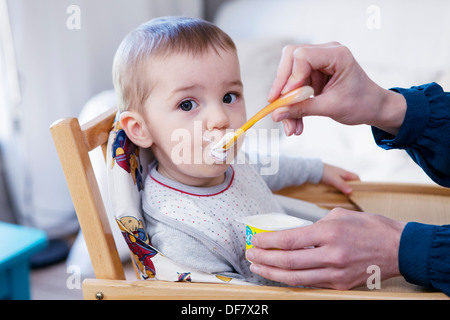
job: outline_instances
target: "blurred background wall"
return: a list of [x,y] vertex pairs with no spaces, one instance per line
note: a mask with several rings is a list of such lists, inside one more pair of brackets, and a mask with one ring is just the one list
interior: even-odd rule
[[[49,131],[50,124],[59,118],[77,116],[88,99],[97,93],[112,88],[111,72],[113,56],[120,42],[126,34],[141,23],[155,17],[165,15],[183,15],[202,17],[205,9],[201,0],[61,0],[43,0],[39,1],[19,0],[1,0],[2,16],[0,20],[2,35],[1,43],[2,53],[1,60],[2,82],[0,113],[0,138],[3,165],[7,187],[19,222],[47,230],[51,236],[66,234],[78,228],[71,201]],[[9,23],[4,19],[9,15]]]

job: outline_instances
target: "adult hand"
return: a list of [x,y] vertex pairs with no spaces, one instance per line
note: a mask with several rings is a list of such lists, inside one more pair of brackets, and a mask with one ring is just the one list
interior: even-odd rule
[[[293,286],[312,286],[344,290],[365,284],[368,278],[367,268],[372,265],[377,265],[381,271],[381,279],[385,279],[395,276],[400,275],[398,267],[398,254],[400,238],[405,224],[379,215],[351,211],[336,207],[325,217],[312,225],[291,230],[257,234],[253,236],[252,243],[255,247],[247,251],[247,259],[252,262],[251,270],[256,273],[266,278]],[[277,248],[282,250],[267,250],[265,249]]]
[[315,92],[315,97],[292,106],[280,108],[274,111],[272,117],[274,121],[283,121],[285,131],[288,136],[294,134],[299,135],[303,130],[302,117],[312,115],[327,116],[341,123],[349,125],[367,124],[377,127],[396,136],[403,121],[406,110],[406,101],[402,95],[382,88],[371,80],[356,61],[348,48],[337,43],[329,43],[320,45],[289,45],[284,48],[277,74],[268,97],[268,101],[273,101],[281,94],[305,85],[311,85]]

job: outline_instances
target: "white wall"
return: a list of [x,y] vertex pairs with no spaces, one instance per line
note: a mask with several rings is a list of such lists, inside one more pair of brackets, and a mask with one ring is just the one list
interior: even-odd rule
[[[3,127],[9,128],[2,131],[2,146],[9,186],[23,222],[46,229],[52,234],[66,233],[68,229],[75,230],[77,225],[70,198],[49,131],[51,123],[61,117],[78,116],[81,109],[90,97],[103,90],[112,88],[111,72],[112,62],[115,51],[123,37],[130,31],[141,23],[151,18],[162,15],[181,15],[200,16],[202,12],[201,0],[69,0],[9,0],[8,4],[19,75],[22,100],[19,106],[22,116],[17,130],[13,129],[11,115],[13,111],[6,105],[0,106],[3,117]],[[72,12],[67,13],[67,8],[73,4],[78,6],[80,14],[80,29],[68,29],[66,22],[71,16]]]

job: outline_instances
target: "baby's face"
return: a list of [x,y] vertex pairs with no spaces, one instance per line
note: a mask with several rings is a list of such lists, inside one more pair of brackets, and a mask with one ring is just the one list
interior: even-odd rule
[[218,54],[211,49],[208,53],[194,57],[188,54],[174,54],[164,58],[159,58],[151,62],[148,67],[149,81],[153,84],[151,92],[145,103],[145,118],[152,137],[152,150],[158,160],[158,172],[182,183],[195,186],[208,186],[220,184],[224,178],[224,173],[229,165],[230,160],[235,154],[230,154],[226,161],[216,160],[210,153],[210,148],[228,131],[237,129],[245,122],[246,117],[239,63],[236,53],[220,49]]

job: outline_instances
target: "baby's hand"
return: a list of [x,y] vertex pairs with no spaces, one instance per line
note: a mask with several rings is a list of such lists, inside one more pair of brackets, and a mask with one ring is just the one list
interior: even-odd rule
[[347,181],[356,180],[360,180],[359,176],[354,173],[345,170],[341,168],[326,164],[324,164],[322,180],[320,181],[328,185],[333,186],[345,194],[350,194],[352,191],[351,187],[345,182]]

